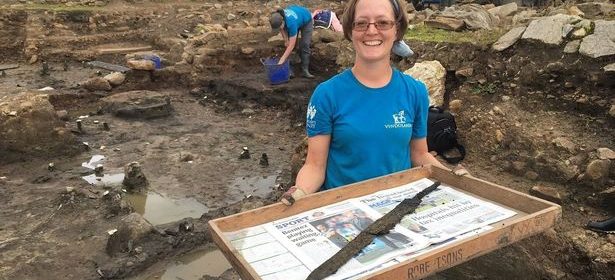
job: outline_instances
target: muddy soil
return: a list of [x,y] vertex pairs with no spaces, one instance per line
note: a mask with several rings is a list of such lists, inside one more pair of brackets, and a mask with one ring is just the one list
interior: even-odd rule
[[[316,83],[329,77],[338,67],[324,47],[314,54],[316,81],[297,78],[281,86],[269,86],[258,59],[280,51],[280,43],[270,42],[262,17],[278,3],[260,3],[256,11],[253,2],[142,1],[138,4],[122,1],[68,11],[43,6],[30,7],[13,1],[2,7],[0,62],[21,64],[0,77],[0,98],[50,86],[55,90],[45,91],[56,111],[67,110],[65,126],[73,131],[76,141],[68,145],[80,151],[75,155],[43,153],[33,156],[0,151],[0,166],[0,279],[9,279],[200,279],[239,279],[236,273],[217,254],[207,230],[207,220],[273,203],[293,179],[292,156],[304,137],[303,122],[307,100]],[[578,56],[561,57],[559,50],[544,50],[532,45],[519,45],[503,53],[491,53],[483,46],[410,42],[417,55],[395,63],[404,69],[421,60],[439,59],[449,72],[447,100],[462,100],[463,106],[457,111],[461,139],[470,152],[463,165],[475,176],[524,192],[537,185],[545,185],[570,194],[562,204],[564,213],[561,223],[554,229],[436,275],[433,279],[615,279],[614,236],[596,234],[582,229],[587,221],[615,214],[598,193],[615,184],[612,175],[599,184],[565,176],[558,163],[567,162],[583,170],[600,146],[615,149],[615,129],[606,112],[613,102],[613,78],[599,73],[600,66],[614,58],[598,62]],[[150,46],[163,57],[165,68],[154,72],[134,71],[127,74],[126,82],[108,91],[86,91],[80,86],[86,79],[107,75],[111,71],[87,67],[82,61],[94,59],[123,65],[125,53],[100,55],[99,49]],[[118,117],[105,109],[104,99],[131,90],[150,90],[167,96],[173,109],[169,116],[150,119]],[[125,218],[134,211],[155,225],[123,251],[108,254],[109,231],[121,228]],[[139,162],[149,183],[149,191],[132,196],[122,190],[121,179],[126,163]],[[199,23],[220,24],[226,31],[191,45]],[[92,178],[93,170],[81,165],[96,155],[106,156],[102,163],[106,177],[88,183],[83,177]],[[564,135],[579,145],[574,152],[557,149],[551,141]],[[468,79],[455,78],[455,70],[470,66],[477,72]],[[558,61],[566,65],[554,72],[545,71],[547,64]],[[315,1],[312,7],[339,5],[328,1]],[[50,67],[49,75],[40,75],[43,59]],[[251,158],[239,159],[244,147],[248,148]],[[260,165],[262,155],[267,154],[268,165]],[[219,267],[201,270],[193,267]]]

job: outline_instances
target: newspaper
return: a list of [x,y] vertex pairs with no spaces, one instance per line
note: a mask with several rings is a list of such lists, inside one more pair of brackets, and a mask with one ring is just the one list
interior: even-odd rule
[[[402,186],[311,210],[289,217],[235,232],[225,233],[231,244],[263,280],[281,280],[304,279],[316,268],[331,257],[374,221],[390,211],[405,198],[410,198],[433,183],[430,179],[422,179]],[[515,215],[515,212],[455,190],[442,184],[437,190],[426,196],[414,214],[405,216],[398,225],[386,235],[378,237],[370,244],[327,279],[332,280],[357,278],[443,246],[477,234],[489,228],[488,225]]]
[[[400,223],[404,227],[414,232],[422,235],[430,239],[430,243],[438,243],[452,238],[459,235],[514,216],[515,212],[494,204],[478,199],[466,194],[455,190],[445,185],[441,185],[438,189],[426,196],[413,214],[405,216]],[[399,204],[405,198],[412,196],[434,183],[426,178],[395,188],[381,191],[358,199],[380,213],[385,214]]]
[[[309,211],[265,225],[266,229],[275,237],[282,241],[284,245],[299,256],[310,270],[314,270],[321,264],[332,256],[372,223],[381,216],[378,212],[372,210],[354,200],[343,202]],[[369,267],[380,265],[384,261],[391,259],[399,255],[419,250],[429,245],[429,240],[402,227],[398,226],[387,234],[376,238],[350,261],[340,268],[336,274],[328,279],[343,279],[349,275],[353,275]]]
[[470,231],[445,241],[439,243],[433,244],[423,249],[409,254],[401,255],[378,266],[366,269],[352,276],[343,280],[350,280],[359,279],[374,272],[385,269],[386,268],[420,256],[445,246],[476,236],[483,232],[485,232],[494,228],[490,226],[486,226],[484,227]]

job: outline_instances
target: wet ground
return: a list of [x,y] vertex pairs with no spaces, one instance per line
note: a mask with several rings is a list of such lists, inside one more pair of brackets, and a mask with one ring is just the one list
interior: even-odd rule
[[153,280],[157,279],[164,280],[174,280],[178,279],[189,280],[196,280],[200,279],[204,276],[219,277],[226,271],[231,268],[231,266],[220,251],[213,245],[208,247],[194,250],[194,251],[181,256],[167,263],[158,264],[144,272],[139,276],[129,279],[132,280]]
[[[0,57],[4,61],[21,63],[20,68],[6,71],[7,76],[0,76],[0,98],[46,87],[56,88],[47,92],[55,109],[68,111],[66,126],[73,130],[78,154],[27,156],[0,166],[0,279],[91,279],[110,278],[147,279],[200,279],[207,276],[223,279],[237,279],[225,260],[207,237],[207,220],[217,215],[227,215],[274,202],[278,184],[291,181],[291,155],[304,136],[302,121],[307,100],[317,82],[299,78],[278,87],[270,87],[258,59],[275,51],[262,31],[255,29],[260,14],[252,13],[253,3],[239,2],[217,6],[213,3],[154,3],[144,8],[127,5],[122,1],[112,1],[108,12],[69,12],[77,21],[63,20],[65,13],[33,12],[23,16],[9,16],[5,22],[20,22],[10,33],[29,42],[41,40],[39,56],[50,59],[51,74],[42,77],[40,62],[27,64],[28,57],[21,57],[25,42],[0,51],[12,54]],[[538,184],[574,193],[563,202],[564,218],[556,229],[505,248],[438,275],[434,279],[613,279],[613,258],[603,253],[613,249],[614,238],[583,230],[586,221],[609,216],[595,194],[601,192],[577,181],[562,182],[554,171],[535,163],[533,157],[569,163],[577,158],[553,148],[552,137],[565,136],[579,143],[585,157],[599,147],[613,147],[613,128],[605,118],[603,100],[612,100],[612,86],[589,81],[577,87],[593,94],[590,104],[578,103],[576,88],[561,89],[566,80],[584,80],[586,71],[602,71],[595,61],[572,55],[565,57],[564,65],[576,65],[557,81],[540,74],[544,65],[561,58],[559,50],[544,50],[541,55],[533,45],[521,45],[499,54],[487,53],[484,48],[470,45],[410,42],[417,55],[401,64],[408,66],[419,60],[440,60],[448,69],[447,98],[463,100],[463,108],[457,116],[461,137],[469,152],[464,164],[473,175],[524,192]],[[87,92],[78,85],[87,78],[106,75],[107,71],[85,67],[81,61],[101,46],[136,46],[145,43],[163,47],[167,57],[179,62],[182,50],[172,46],[184,30],[205,22],[224,22],[228,36],[202,49],[217,48],[218,54],[201,56],[199,63],[164,69],[153,74],[131,75],[125,85],[110,91]],[[168,95],[173,109],[171,116],[155,119],[121,119],[101,109],[103,97],[134,89],[145,89]],[[110,233],[118,229],[124,217],[134,211],[157,227],[134,250],[111,257],[105,249]],[[133,194],[123,190],[124,165],[134,161],[139,162],[150,185],[146,191]],[[321,80],[331,75],[336,67],[330,58],[314,62]],[[454,79],[453,71],[469,65],[474,68],[475,75],[467,81]],[[194,232],[177,232],[179,220],[193,217]],[[474,91],[483,79],[496,88],[493,92]],[[123,55],[96,57],[107,62],[123,63]],[[530,79],[507,76],[506,67],[526,74]],[[229,13],[245,16],[246,22],[226,20]],[[253,54],[237,55],[246,45],[255,49]],[[249,159],[239,159],[245,146],[251,154]],[[269,166],[260,165],[262,154],[267,154]],[[321,59],[331,54],[315,51],[314,57]],[[519,56],[536,64],[531,67],[520,62]],[[497,141],[497,130],[506,134],[502,142]],[[158,31],[160,38],[151,38],[151,27]],[[62,62],[64,56],[68,57],[67,72]],[[101,160],[89,161],[98,154],[105,157]],[[502,113],[492,114],[496,105]],[[77,119],[82,123],[81,132],[77,127]],[[93,172],[100,163],[102,172]],[[82,17],[97,22],[94,26]],[[277,5],[270,1],[265,8]]]
[[[0,270],[1,274],[37,278],[43,275],[36,256],[57,256],[52,263],[61,265],[61,256],[68,254],[97,263],[105,261],[108,257],[103,255],[107,232],[117,227],[121,214],[106,211],[105,198],[109,192],[119,191],[123,201],[153,225],[162,226],[190,217],[198,219],[204,213],[215,211],[252,196],[265,198],[275,191],[278,184],[290,180],[290,158],[295,146],[303,137],[302,127],[293,126],[288,112],[263,107],[255,103],[243,102],[234,110],[213,100],[208,103],[184,90],[161,90],[170,97],[174,112],[170,117],[147,120],[117,118],[109,114],[96,113],[100,105],[97,101],[82,103],[82,97],[71,95],[72,90],[62,87],[48,93],[63,96],[54,104],[58,110],[65,109],[70,113],[67,126],[72,127],[83,151],[75,157],[53,157],[36,159],[3,165],[0,172],[3,201],[3,223],[0,232],[4,240],[0,248],[15,253],[15,258]],[[191,250],[188,254],[165,259],[134,279],[198,279],[203,275],[218,276],[228,269],[229,265],[218,250],[210,245],[204,248]],[[122,184],[125,164],[133,161],[139,162],[149,183],[148,189],[141,193],[127,193]],[[25,74],[24,78],[10,80],[5,86],[10,89],[21,80],[26,88],[39,88],[45,81],[35,74]],[[85,278],[96,277],[96,268],[86,265],[72,272]],[[67,203],[57,201],[67,187],[80,192]],[[88,243],[91,251],[75,252],[80,246],[64,239],[76,238]],[[68,79],[72,72],[57,72],[50,79]],[[245,146],[248,150],[251,158],[239,159]],[[51,279],[64,278],[59,270],[51,274]],[[43,223],[24,223],[23,219],[40,219]],[[263,153],[268,157],[268,166],[260,163]],[[81,120],[82,132],[77,129],[76,120]],[[73,234],[63,231],[65,227],[72,228]],[[109,123],[109,131],[102,127],[102,123]],[[102,172],[94,172],[95,168],[101,166]],[[20,71],[32,70],[25,66]],[[51,162],[54,167],[52,171],[48,167]],[[87,142],[89,149],[82,145]],[[49,252],[54,247],[55,254]]]

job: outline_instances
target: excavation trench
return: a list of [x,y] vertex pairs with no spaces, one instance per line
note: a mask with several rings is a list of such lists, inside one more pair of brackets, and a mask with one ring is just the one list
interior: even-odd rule
[[[259,59],[280,52],[280,42],[266,42],[269,37],[255,15],[245,19],[253,28],[238,20],[228,27],[227,36],[204,41],[192,64],[180,63],[184,49],[179,35],[203,21],[204,9],[220,22],[235,8],[249,15],[254,6],[234,2],[236,6],[190,5],[172,10],[163,4],[137,9],[114,4],[109,11],[81,12],[3,11],[0,56],[2,63],[20,62],[20,68],[6,71],[7,77],[0,77],[0,99],[51,86],[54,90],[45,92],[54,111],[67,110],[63,124],[75,138],[60,154],[31,146],[24,152],[9,150],[0,169],[0,239],[1,261],[0,275],[17,279],[116,279],[131,277],[135,279],[212,279],[236,279],[237,275],[215,248],[208,233],[207,220],[274,203],[283,189],[291,183],[305,149],[300,149],[304,134],[305,108],[314,87],[337,71],[336,52],[314,51],[313,72],[320,76],[315,80],[296,78],[277,86],[270,86]],[[523,42],[499,54],[471,44],[409,41],[418,56],[394,63],[403,69],[423,60],[440,60],[448,72],[446,101],[461,100],[464,107],[457,114],[461,140],[469,152],[464,164],[474,175],[527,193],[533,185],[542,184],[575,194],[563,201],[564,217],[557,229],[507,247],[437,275],[432,279],[612,279],[614,261],[598,253],[610,248],[604,236],[586,234],[580,221],[605,214],[599,188],[578,180],[567,180],[561,176],[572,165],[584,170],[597,147],[615,147],[613,127],[604,112],[612,102],[613,78],[601,72],[601,64],[580,55],[566,55]],[[98,48],[144,46],[165,54],[165,68],[153,72],[133,71],[127,74],[125,83],[108,91],[85,91],[80,85],[85,79],[107,75],[110,71],[87,67],[82,61],[95,59],[120,65],[126,60],[123,54],[95,55]],[[121,118],[106,110],[104,99],[135,90],[164,95],[173,108],[168,115],[156,118]],[[105,251],[109,230],[118,229],[133,211],[155,226],[153,230],[135,240],[132,249],[111,256]],[[124,193],[120,180],[125,164],[138,160],[149,183],[149,189],[141,194]],[[104,155],[104,176],[97,176],[81,165],[96,155]],[[576,154],[561,150],[551,142],[558,136],[570,137],[579,144]],[[540,66],[558,61],[563,68],[549,74]],[[475,71],[471,77],[456,77],[455,71],[469,66]],[[51,68],[49,75],[41,76],[41,60],[46,60]],[[244,147],[248,147],[250,158],[239,159]],[[38,62],[27,64],[33,54],[38,54]],[[263,153],[267,155],[268,165],[260,164]],[[611,174],[604,183],[613,183]],[[191,224],[190,231],[179,230]],[[537,179],[532,172],[545,175]],[[76,127],[79,118],[83,129]]]

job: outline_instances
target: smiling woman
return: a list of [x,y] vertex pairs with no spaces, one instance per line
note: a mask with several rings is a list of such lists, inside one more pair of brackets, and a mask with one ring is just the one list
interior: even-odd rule
[[305,194],[341,186],[407,169],[417,165],[431,164],[442,166],[427,150],[426,136],[428,107],[429,103],[427,91],[424,84],[401,72],[390,65],[391,50],[394,43],[402,38],[407,28],[407,21],[403,5],[399,0],[350,0],[344,13],[343,24],[345,38],[352,41],[355,52],[354,66],[344,71],[319,85],[312,96],[308,108],[306,119],[306,127],[308,138],[308,149],[306,161],[297,176],[296,185],[283,195],[282,201],[288,203]]

